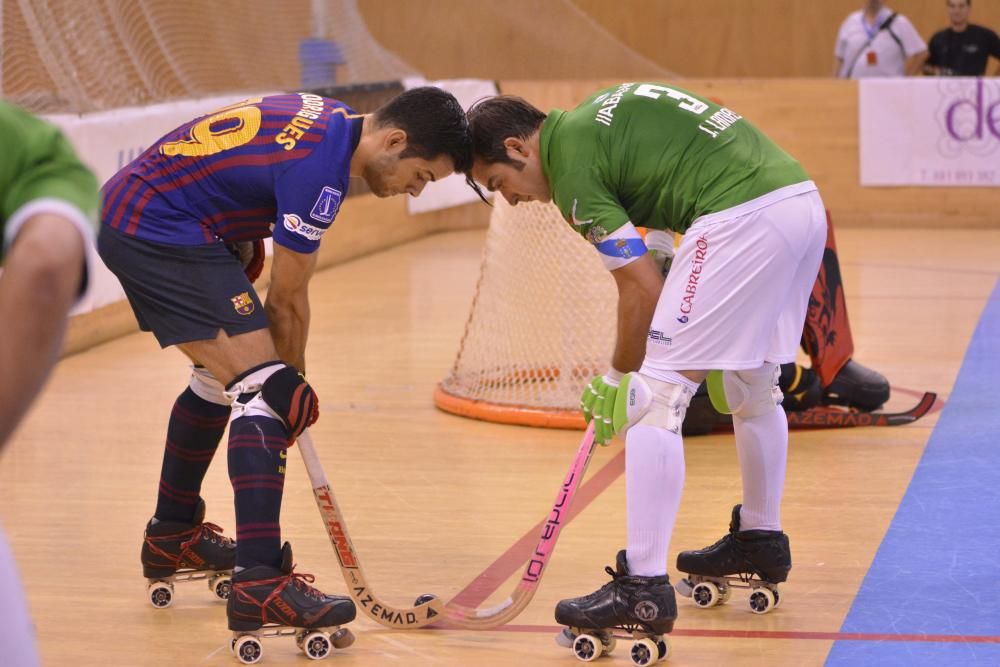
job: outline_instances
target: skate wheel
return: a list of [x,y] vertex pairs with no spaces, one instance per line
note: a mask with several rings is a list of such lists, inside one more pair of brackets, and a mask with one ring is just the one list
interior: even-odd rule
[[221,600],[228,600],[232,587],[231,577],[228,575],[218,575],[209,579],[208,584],[209,589]]
[[439,598],[436,595],[427,593],[429,594],[423,594],[419,596],[415,599],[414,606],[419,606],[433,601]]
[[719,603],[720,597],[719,589],[715,583],[709,581],[696,584],[693,589],[691,597],[697,606],[704,608],[709,608]]
[[312,660],[318,660],[326,658],[329,655],[333,648],[328,634],[321,631],[315,631],[308,634],[304,637],[302,648],[303,653]]
[[644,638],[633,642],[630,655],[633,664],[642,667],[655,663],[660,657],[660,651],[658,645],[652,639]]
[[263,647],[258,638],[252,635],[245,635],[235,639],[234,649],[234,653],[241,663],[246,664],[254,664],[261,660],[263,653]]
[[603,649],[603,645],[600,640],[593,636],[588,634],[581,634],[576,637],[573,643],[573,650],[574,654],[580,661],[589,662],[595,660],[601,656]]
[[615,636],[610,635],[606,638],[601,638],[606,640],[604,642],[603,654],[607,655],[612,653],[616,647],[617,642]]
[[693,586],[689,580],[685,578],[677,582],[674,586],[677,593],[685,597],[691,598],[692,594]]
[[555,640],[558,645],[564,648],[572,649],[576,636],[568,628],[564,628],[561,632],[556,635]]
[[783,599],[779,592],[777,588],[771,590],[775,598],[774,607],[775,609],[781,606],[782,599]]
[[749,598],[749,604],[752,612],[756,614],[762,614],[767,613],[773,609],[775,605],[775,597],[772,591],[767,588],[758,588],[752,592]]
[[160,581],[148,585],[147,592],[151,604],[156,608],[161,609],[169,607],[172,603],[174,589],[172,583]]
[[336,649],[344,649],[352,645],[355,641],[355,637],[349,629],[345,628],[338,628],[335,632],[331,633],[330,638],[331,642]]
[[659,654],[659,660],[663,661],[667,660],[670,656],[671,652],[671,647],[669,642],[665,639],[661,638],[657,643],[657,646]]

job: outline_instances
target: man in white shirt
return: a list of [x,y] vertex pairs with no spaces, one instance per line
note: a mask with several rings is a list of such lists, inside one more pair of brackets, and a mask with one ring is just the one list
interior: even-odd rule
[[908,18],[885,7],[883,0],[865,0],[863,9],[850,14],[840,27],[835,48],[834,76],[839,78],[894,77],[914,75],[920,72],[928,55],[927,46]]

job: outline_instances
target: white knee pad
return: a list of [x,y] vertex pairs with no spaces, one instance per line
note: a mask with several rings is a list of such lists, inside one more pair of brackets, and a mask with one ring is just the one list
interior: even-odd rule
[[230,406],[233,400],[226,394],[224,386],[204,367],[193,365],[191,377],[189,381],[189,386],[193,392],[199,397],[208,402],[220,405]]
[[663,428],[675,433],[680,433],[686,411],[694,392],[690,387],[679,383],[661,381],[636,372],[630,374],[627,400],[628,426],[622,430],[623,434],[627,432],[627,428],[639,424]]
[[264,383],[271,375],[285,367],[285,364],[278,363],[259,368],[231,383],[225,394],[232,403],[231,421],[243,416],[262,416],[276,419],[284,423],[283,419],[263,398],[260,391]]
[[778,386],[780,367],[776,364],[768,362],[756,369],[733,371],[712,372],[709,377],[709,392],[713,405],[719,413],[730,414],[743,418],[750,418],[770,413],[781,403],[783,395]]

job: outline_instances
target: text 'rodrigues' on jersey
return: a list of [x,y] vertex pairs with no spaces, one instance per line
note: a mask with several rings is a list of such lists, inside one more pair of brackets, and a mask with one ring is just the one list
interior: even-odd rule
[[363,118],[340,102],[309,93],[297,93],[249,99],[188,122],[164,136],[104,184],[103,223],[137,238],[173,245],[198,245],[223,241],[227,243],[273,237],[275,243],[300,253],[312,253],[336,216],[348,186],[351,158],[360,140]]

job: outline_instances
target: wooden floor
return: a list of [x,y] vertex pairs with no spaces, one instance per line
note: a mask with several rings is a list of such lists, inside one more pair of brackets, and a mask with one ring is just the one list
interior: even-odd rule
[[[322,417],[312,432],[372,585],[382,598],[403,606],[425,591],[448,599],[461,591],[545,516],[579,440],[580,435],[468,421],[434,410],[430,393],[453,361],[475,285],[482,231],[435,236],[323,272],[314,279],[309,375],[321,398]],[[201,584],[179,585],[172,608],[155,611],[146,600],[138,559],[142,530],[154,507],[166,417],[188,374],[180,353],[159,350],[150,334],[130,336],[65,360],[0,463],[0,518],[19,561],[46,665],[232,665],[223,608]],[[783,519],[793,547],[794,566],[781,609],[766,616],[751,615],[738,591],[729,605],[701,611],[682,598],[671,665],[821,665],[833,642],[806,633],[837,633],[938,418],[936,414],[907,427],[793,433]],[[949,231],[947,240],[930,232],[839,230],[838,236],[858,359],[886,374],[897,388],[936,390],[947,399],[976,320],[1000,272],[1000,233]],[[589,472],[611,482],[568,526],[534,601],[512,627],[497,631],[389,631],[363,619],[354,624],[357,644],[332,658],[337,665],[574,665],[576,660],[553,642],[555,601],[588,592],[607,580],[603,568],[625,544],[622,443],[598,451]],[[687,485],[670,553],[707,545],[724,533],[732,504],[740,498],[739,474],[731,435],[687,440]],[[327,592],[345,592],[299,457],[290,451],[283,515],[284,537],[292,541],[300,570],[317,575],[317,585]],[[224,455],[217,456],[204,487],[210,519],[233,533],[234,520]],[[306,664],[289,638],[266,641],[263,665]],[[913,398],[898,390],[890,407],[903,407]],[[511,578],[491,600],[505,598],[517,578]],[[609,664],[631,664],[620,648]]]

